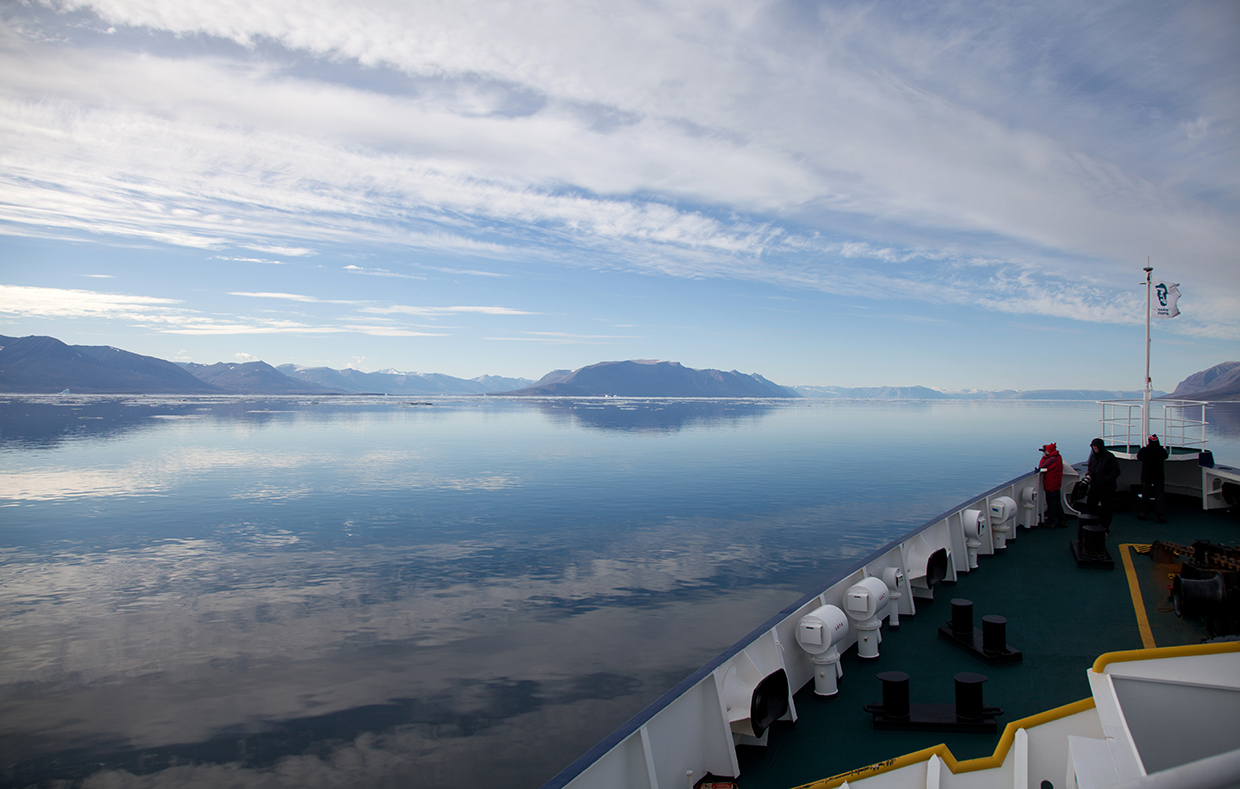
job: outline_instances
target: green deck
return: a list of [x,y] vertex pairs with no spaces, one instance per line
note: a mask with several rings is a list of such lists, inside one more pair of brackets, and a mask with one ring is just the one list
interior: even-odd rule
[[[1160,540],[1188,545],[1198,538],[1234,545],[1240,538],[1240,518],[1228,511],[1203,512],[1197,499],[1169,497],[1169,524],[1139,521],[1134,513],[1116,513],[1107,546],[1116,563],[1114,570],[1078,568],[1069,547],[1076,528],[1024,531],[1001,554],[980,557],[978,569],[936,589],[934,602],[917,600],[917,616],[901,618],[899,630],[890,631],[885,623],[879,659],[861,661],[853,648],[843,655],[839,694],[831,699],[814,696],[811,684],[794,696],[799,722],[772,725],[767,748],[739,747],[742,789],[788,789],[945,742],[958,760],[992,755],[1006,723],[1091,696],[1086,672],[1100,654],[1144,647],[1119,545]],[[911,703],[954,703],[954,674],[965,671],[986,674],[985,703],[1005,710],[994,735],[874,731],[863,705],[881,703],[882,691],[876,673],[895,670],[909,674]],[[1008,644],[1024,653],[1024,662],[1009,666],[988,666],[939,638],[936,630],[950,619],[952,597],[972,600],[975,627],[986,614],[1006,616]],[[1135,554],[1133,565],[1156,647],[1199,643],[1205,636],[1197,622],[1178,619],[1170,608],[1167,572],[1158,573],[1149,557]]]

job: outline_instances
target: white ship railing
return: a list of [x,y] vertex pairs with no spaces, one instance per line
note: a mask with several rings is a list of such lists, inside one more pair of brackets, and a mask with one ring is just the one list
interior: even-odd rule
[[[1150,432],[1159,436],[1161,445],[1169,450],[1202,451],[1206,443],[1206,430],[1205,407],[1209,404],[1203,401],[1181,400],[1155,400],[1150,402],[1151,410],[1148,423]],[[1144,405],[1143,400],[1110,400],[1098,402],[1103,406],[1102,437],[1107,447],[1131,447],[1132,454],[1145,444],[1147,438],[1144,434],[1142,416]],[[1160,412],[1155,406],[1162,406]]]

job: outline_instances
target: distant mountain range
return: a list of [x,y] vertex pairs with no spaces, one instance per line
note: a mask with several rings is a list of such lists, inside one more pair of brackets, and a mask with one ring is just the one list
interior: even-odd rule
[[283,365],[279,370],[264,362],[200,364],[190,363],[179,364],[106,346],[70,346],[55,338],[34,336],[17,338],[0,335],[0,393],[54,393],[66,389],[78,393],[121,394],[247,394],[282,395],[385,394],[407,395],[476,394],[519,388],[533,382],[528,379],[487,376],[466,380],[439,374],[400,373],[395,371],[365,374],[354,370],[334,370]]
[[481,394],[518,389],[534,383],[529,379],[485,375],[472,379],[462,379],[436,373],[401,372],[389,369],[373,373],[365,373],[352,369],[338,370],[326,367],[308,367],[286,364],[274,369],[289,378],[336,392],[355,393],[416,394],[432,395]]
[[218,363],[210,365],[182,362],[180,366],[200,380],[211,385],[221,392],[230,393],[265,394],[334,394],[333,389],[293,379],[262,361],[243,363]]
[[[918,386],[854,388],[827,386],[782,387],[757,374],[692,369],[671,361],[639,360],[603,362],[574,370],[555,370],[537,381],[486,375],[467,380],[441,374],[385,370],[373,373],[286,364],[276,368],[264,362],[201,364],[179,364],[106,346],[70,346],[52,337],[33,336],[18,338],[0,335],[0,393],[56,393],[66,389],[78,393],[127,394],[247,394],[280,395],[386,394],[399,395],[465,395],[498,394],[518,396],[719,397],[915,400],[962,399],[987,400],[1092,400],[1141,398],[1141,391],[1082,390],[982,391],[948,392]],[[1189,376],[1169,396],[1157,391],[1156,396],[1205,400],[1240,400],[1240,362],[1230,361]]]
[[[980,391],[944,391],[922,387],[892,387],[850,388],[830,386],[798,386],[793,389],[806,398],[837,399],[925,400],[938,399],[999,400],[1091,400],[1142,399],[1142,390],[1100,390],[1066,389]],[[1212,401],[1227,401],[1240,400],[1240,362],[1228,361],[1194,374],[1182,381],[1171,394],[1156,390],[1152,394],[1156,398],[1190,399]]]
[[[1037,390],[961,391],[943,391],[920,386],[908,387],[879,387],[859,388],[808,386],[792,387],[804,397],[822,399],[895,400],[1081,400],[1140,399],[1144,394],[1139,390],[1092,390],[1070,389]],[[1164,396],[1165,392],[1157,391],[1154,396]]]

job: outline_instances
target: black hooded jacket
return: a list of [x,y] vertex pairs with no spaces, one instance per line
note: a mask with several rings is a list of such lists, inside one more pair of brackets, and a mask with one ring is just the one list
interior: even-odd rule
[[1138,451],[1137,458],[1142,464],[1141,482],[1160,484],[1165,482],[1164,462],[1169,455],[1168,451],[1156,441],[1152,441]]
[[1115,490],[1117,481],[1120,475],[1120,470],[1118,462],[1114,455],[1104,447],[1099,447],[1096,453],[1092,451],[1088,463],[1087,473],[1090,478],[1090,484],[1097,490]]

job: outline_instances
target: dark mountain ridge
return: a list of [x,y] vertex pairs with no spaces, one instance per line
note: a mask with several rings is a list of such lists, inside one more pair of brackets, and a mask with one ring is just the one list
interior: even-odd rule
[[14,337],[0,336],[0,391],[16,393],[44,393],[57,392],[67,388],[77,392],[107,394],[152,393],[219,394],[221,389],[197,378],[174,363],[153,357],[139,355],[109,346],[70,346],[55,338],[43,336]]
[[1169,397],[1177,398],[1213,401],[1240,400],[1240,361],[1230,361],[1219,364],[1190,376],[1180,383]]
[[598,363],[564,374],[562,370],[550,373],[534,385],[513,391],[494,394],[522,396],[551,396],[686,397],[766,397],[784,398],[801,397],[794,390],[777,385],[757,374],[743,374],[736,371],[725,372],[711,369],[701,370],[685,367],[678,362],[645,360],[630,360]]

